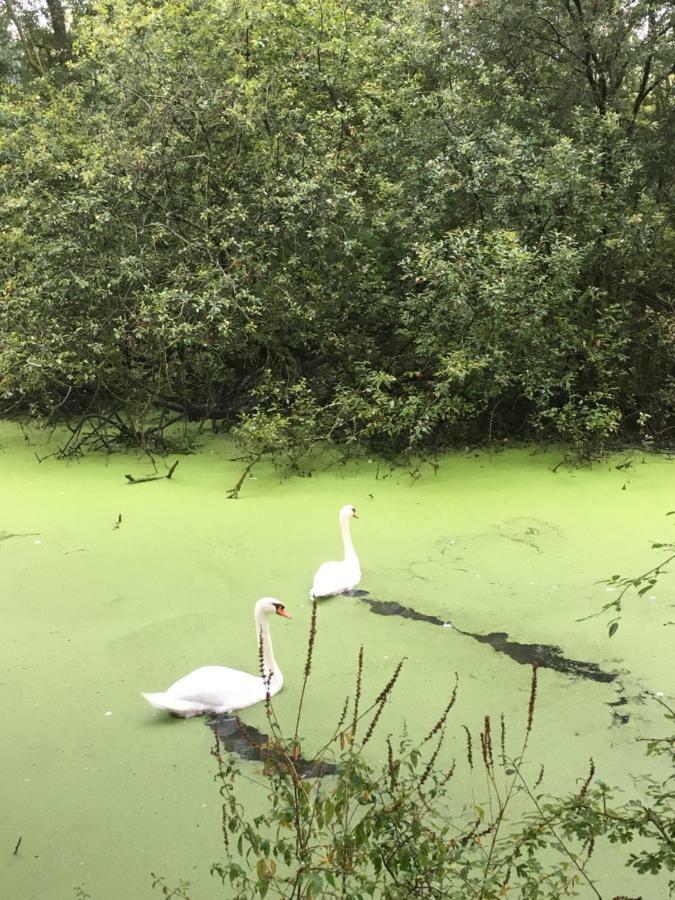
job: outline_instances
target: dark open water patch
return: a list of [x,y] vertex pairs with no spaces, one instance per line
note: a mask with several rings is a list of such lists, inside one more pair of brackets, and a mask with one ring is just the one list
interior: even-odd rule
[[606,683],[613,682],[617,677],[616,673],[605,672],[596,663],[566,658],[560,647],[554,645],[538,644],[526,644],[510,640],[508,633],[500,632],[481,634],[464,631],[435,616],[421,613],[393,601],[381,601],[369,598],[361,598],[363,603],[367,604],[372,612],[379,615],[394,615],[443,627],[452,627],[456,632],[482,643],[488,644],[497,652],[506,654],[517,663],[525,665],[536,665],[543,668],[548,668],[561,673]]
[[[210,716],[205,722],[218,738],[223,749],[236,755],[243,759],[251,761],[266,762],[274,759],[275,750],[270,744],[270,736],[249,725],[245,724],[237,717],[221,716]],[[323,777],[335,774],[338,770],[335,764],[322,760],[308,760],[301,756],[293,762],[299,777],[303,779]]]

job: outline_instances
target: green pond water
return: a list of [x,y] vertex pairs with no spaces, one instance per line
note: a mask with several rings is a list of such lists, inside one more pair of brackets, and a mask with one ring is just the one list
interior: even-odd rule
[[[201,719],[177,720],[149,708],[138,692],[163,690],[176,678],[203,664],[220,663],[255,672],[257,651],[251,611],[256,599],[270,593],[283,601],[294,619],[273,621],[274,648],[286,682],[275,704],[280,720],[292,727],[305,659],[311,577],[318,564],[341,553],[336,511],[349,502],[360,512],[351,529],[369,595],[454,624],[454,628],[374,613],[358,598],[337,598],[321,603],[314,666],[302,727],[310,748],[326,736],[352,687],[358,648],[366,646],[365,695],[375,696],[402,655],[408,658],[372,753],[380,754],[386,732],[419,734],[436,720],[458,672],[461,692],[452,716],[448,752],[460,759],[453,789],[459,798],[468,787],[462,722],[477,730],[485,714],[505,714],[514,735],[526,719],[530,669],[470,636],[505,631],[513,643],[558,645],[567,658],[594,663],[619,677],[609,684],[545,669],[539,671],[539,700],[529,754],[534,774],[544,762],[548,791],[577,789],[592,756],[601,779],[632,791],[632,776],[652,767],[636,737],[662,734],[664,725],[653,693],[673,694],[673,576],[665,575],[648,596],[628,602],[619,632],[609,641],[605,618],[576,622],[613,596],[597,581],[615,573],[637,575],[659,561],[650,541],[672,539],[673,520],[664,515],[675,506],[675,465],[663,457],[637,457],[631,469],[616,469],[620,456],[586,469],[553,468],[563,454],[524,449],[447,455],[435,476],[429,468],[419,479],[368,461],[282,482],[271,468],[259,466],[236,502],[225,499],[241,468],[222,439],[204,438],[199,454],[182,457],[173,479],[128,486],[124,474],[152,474],[148,460],[131,455],[89,456],[71,464],[34,457],[56,449],[43,432],[30,432],[28,442],[12,424],[0,424],[0,705],[0,896],[9,900],[70,900],[79,886],[96,900],[154,898],[151,873],[190,880],[193,900],[224,896],[208,867],[221,857],[220,808],[210,751],[212,735]],[[663,881],[638,879],[620,865],[621,850],[598,851],[592,872],[603,895],[663,896]],[[245,721],[265,732],[264,709],[244,710]]]

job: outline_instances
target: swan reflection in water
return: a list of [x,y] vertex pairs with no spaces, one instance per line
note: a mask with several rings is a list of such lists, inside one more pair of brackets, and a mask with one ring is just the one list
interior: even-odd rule
[[[280,756],[271,743],[270,736],[243,722],[238,717],[212,716],[206,722],[213,731],[222,749],[235,754],[245,760],[267,763],[275,761],[275,757],[286,764],[284,757]],[[333,763],[323,760],[308,760],[301,756],[292,762],[297,774],[302,779],[330,776],[337,773],[338,767]]]

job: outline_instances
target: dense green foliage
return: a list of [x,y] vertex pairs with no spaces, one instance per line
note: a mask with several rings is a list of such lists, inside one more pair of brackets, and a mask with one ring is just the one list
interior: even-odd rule
[[447,0],[170,0],[113,0],[75,4],[67,32],[53,0],[42,19],[15,0],[4,6],[0,31],[0,400],[4,413],[122,415],[132,438],[157,408],[237,426],[253,452],[281,447],[296,452],[325,439],[387,453],[436,449],[457,440],[559,435],[586,451],[615,436],[667,443],[672,435],[675,361],[672,35],[670,6],[647,0]]

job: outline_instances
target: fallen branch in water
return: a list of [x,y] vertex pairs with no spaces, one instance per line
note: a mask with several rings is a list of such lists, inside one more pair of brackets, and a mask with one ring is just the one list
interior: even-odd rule
[[172,476],[180,460],[176,460],[165,475],[155,475],[136,478],[129,474],[124,475],[129,484],[135,484],[165,479],[171,479]]
[[242,460],[249,459],[249,462],[242,472],[239,479],[233,488],[230,488],[227,492],[228,499],[237,499],[242,486],[246,478],[256,463],[260,461],[262,454],[258,453],[250,457],[246,456],[237,458]]

